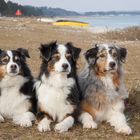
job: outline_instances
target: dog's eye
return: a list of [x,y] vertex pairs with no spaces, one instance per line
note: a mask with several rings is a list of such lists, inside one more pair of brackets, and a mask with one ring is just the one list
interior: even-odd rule
[[117,57],[117,53],[113,53],[113,57]]
[[60,58],[60,55],[58,54],[55,55],[54,56],[53,54],[52,59],[57,60],[61,59]]
[[9,60],[8,57],[4,57],[2,60],[2,63],[6,64],[6,62],[7,64]]
[[66,58],[71,58],[71,54],[69,53],[67,53],[66,56]]
[[105,54],[101,54],[100,57],[102,58],[106,57]]

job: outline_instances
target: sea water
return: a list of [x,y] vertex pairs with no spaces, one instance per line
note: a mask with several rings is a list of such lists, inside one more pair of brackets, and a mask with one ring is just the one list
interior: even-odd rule
[[125,16],[127,15],[123,15],[121,16],[96,16],[84,17],[80,17],[72,18],[72,20],[74,20],[88,23],[92,26],[95,27],[99,27],[114,28],[124,28],[132,26],[140,26],[140,15],[136,15],[132,16],[129,15]]

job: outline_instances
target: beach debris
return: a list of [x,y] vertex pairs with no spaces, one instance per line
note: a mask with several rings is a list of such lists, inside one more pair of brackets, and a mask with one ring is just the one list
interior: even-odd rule
[[40,22],[53,23],[54,21],[54,20],[49,18],[39,18],[36,20]]

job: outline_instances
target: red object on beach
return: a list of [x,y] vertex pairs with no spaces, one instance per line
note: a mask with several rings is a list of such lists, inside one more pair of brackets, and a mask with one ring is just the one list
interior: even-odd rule
[[15,14],[17,16],[21,16],[22,14],[22,12],[18,9]]

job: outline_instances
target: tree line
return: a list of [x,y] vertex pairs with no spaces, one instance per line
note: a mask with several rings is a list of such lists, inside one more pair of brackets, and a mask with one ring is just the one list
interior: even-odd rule
[[4,0],[0,0],[0,14],[3,16],[15,16],[15,14],[18,9],[22,12],[23,16],[52,16],[50,17],[57,16],[73,16],[80,15],[79,13],[71,11],[68,11],[60,8],[40,7],[27,6],[23,6],[16,3],[14,3],[10,1],[7,2],[7,4]]
[[21,10],[24,16],[41,16],[43,14],[40,8],[29,6],[25,6],[19,5],[16,3],[12,3],[14,2],[8,1],[7,4],[4,0],[0,0],[0,12],[2,16],[15,16],[15,13],[18,9]]
[[0,0],[0,15],[5,16],[15,16],[15,14],[18,9],[22,11],[23,16],[47,16],[51,17],[60,16],[101,16],[112,15],[116,16],[121,15],[140,15],[140,11],[111,11],[103,12],[105,11],[92,12],[80,13],[72,11],[65,10],[60,8],[53,8],[45,6],[46,7],[39,7],[27,6],[23,6],[13,2],[9,1],[7,3],[3,0]]

